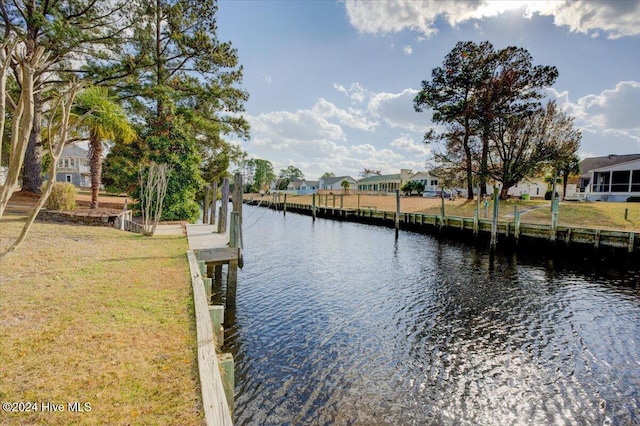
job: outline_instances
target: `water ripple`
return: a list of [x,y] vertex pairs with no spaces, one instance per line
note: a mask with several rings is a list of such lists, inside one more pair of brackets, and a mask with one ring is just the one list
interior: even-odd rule
[[464,245],[442,242],[428,236],[402,233],[396,242],[390,229],[321,220],[312,223],[309,217],[268,212],[244,235],[246,263],[239,276],[238,307],[226,336],[236,360],[236,423],[252,425],[325,424],[377,425],[432,424],[480,425],[509,424],[640,424],[640,297],[639,272],[586,271],[518,261],[514,256],[502,256],[490,262],[488,253]]

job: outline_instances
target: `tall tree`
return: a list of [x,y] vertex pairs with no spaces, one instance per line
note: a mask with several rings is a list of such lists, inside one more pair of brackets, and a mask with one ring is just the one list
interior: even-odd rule
[[506,118],[500,118],[496,124],[492,133],[488,172],[491,177],[502,184],[500,197],[506,200],[508,189],[527,177],[531,177],[538,172],[546,165],[556,166],[559,158],[569,158],[577,152],[581,138],[580,131],[573,128],[573,119],[559,111],[555,102],[549,102],[544,110],[539,110],[528,116],[513,115]]
[[77,97],[73,112],[84,117],[81,129],[85,130],[89,137],[89,149],[92,197],[90,209],[98,209],[98,193],[101,181],[103,154],[103,144],[109,140],[117,140],[123,143],[130,143],[136,135],[134,129],[129,123],[125,114],[121,107],[109,94],[108,89],[100,87],[90,87],[83,90]]
[[180,126],[196,138],[204,161],[221,153],[232,156],[236,154],[224,139],[224,135],[232,133],[244,138],[248,137],[248,122],[241,116],[248,94],[239,87],[242,80],[242,68],[239,64],[237,52],[230,43],[218,40],[216,19],[217,5],[213,0],[154,0],[143,3],[137,10],[135,31],[118,58],[105,64],[104,60],[94,61],[89,64],[88,68],[98,81],[114,81],[119,95],[127,101],[132,111],[149,122],[166,115],[180,116]]
[[529,115],[541,107],[542,88],[553,84],[558,74],[556,68],[551,66],[533,66],[531,56],[524,48],[508,47],[496,52],[491,43],[486,41],[479,44],[472,42],[459,42],[445,58],[443,66],[433,69],[431,80],[422,82],[422,89],[414,99],[414,109],[419,112],[430,107],[433,111],[433,121],[444,125],[444,131],[439,133],[431,131],[425,135],[425,142],[446,141],[445,151],[440,156],[443,164],[464,161],[468,198],[473,199],[473,181],[476,176],[484,192],[488,170],[488,162],[490,151],[489,138],[496,119],[502,118],[504,124],[507,117]]
[[255,165],[254,180],[253,188],[257,193],[261,190],[267,189],[271,181],[276,178],[272,163],[270,161],[261,159],[252,159]]
[[[447,125],[447,138],[452,142],[459,142],[464,153],[465,168],[468,198],[473,200],[473,165],[472,138],[477,132],[477,118],[475,104],[475,95],[482,90],[483,83],[488,79],[486,63],[493,52],[493,47],[490,42],[486,41],[479,44],[472,42],[458,42],[454,48],[446,56],[443,65],[432,70],[432,80],[422,80],[422,89],[414,99],[414,109],[418,112],[422,112],[426,108],[433,109],[433,122]],[[432,138],[425,138],[428,142]]]
[[106,49],[110,45],[120,43],[120,38],[130,26],[130,14],[126,9],[132,5],[132,1],[118,0],[105,1],[85,0],[15,0],[11,1],[0,1],[0,11],[2,18],[0,22],[1,39],[6,39],[13,34],[24,39],[28,55],[32,54],[39,48],[44,48],[48,54],[48,60],[38,72],[36,91],[34,98],[34,110],[33,123],[25,158],[22,176],[22,189],[31,192],[39,193],[42,183],[42,138],[43,116],[51,102],[52,98],[45,95],[42,86],[69,80],[73,76],[79,76],[77,65],[84,59]]

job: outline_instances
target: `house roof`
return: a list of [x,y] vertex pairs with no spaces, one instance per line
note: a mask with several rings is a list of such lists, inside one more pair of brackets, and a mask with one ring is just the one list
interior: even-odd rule
[[611,166],[622,163],[635,160],[640,159],[640,154],[632,154],[620,155],[612,154],[607,156],[599,157],[586,158],[580,162],[581,172],[581,177],[588,177],[591,171],[595,169],[599,169],[605,167]]
[[355,182],[355,178],[354,180],[351,176],[340,176],[338,177],[334,177],[324,178],[324,184],[327,185],[332,185],[335,183],[340,182],[340,183],[344,180],[351,180],[351,182]]
[[315,181],[305,180],[304,181],[307,186],[317,186],[319,185],[319,181]]
[[68,145],[63,148],[61,158],[89,158],[89,151],[82,148],[76,145]]
[[358,184],[368,184],[384,182],[400,181],[401,179],[401,174],[393,174],[389,175],[374,175],[367,178],[361,179],[363,180],[358,181]]

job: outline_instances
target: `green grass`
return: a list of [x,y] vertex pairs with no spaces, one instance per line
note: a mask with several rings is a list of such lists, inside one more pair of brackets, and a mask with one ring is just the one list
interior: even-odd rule
[[[36,223],[23,246],[0,264],[0,401],[46,401],[63,404],[74,401],[90,402],[91,412],[33,413],[2,413],[0,423],[11,425],[36,424],[60,425],[75,424],[165,424],[195,425],[203,423],[196,355],[196,339],[189,270],[186,258],[187,239],[180,237],[162,237],[148,238],[107,228],[60,225]],[[19,232],[20,222],[0,219],[0,245],[4,245]]]

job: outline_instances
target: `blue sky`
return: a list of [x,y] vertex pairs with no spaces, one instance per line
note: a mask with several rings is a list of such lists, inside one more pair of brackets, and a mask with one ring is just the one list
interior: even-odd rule
[[579,153],[581,157],[640,152],[640,1],[557,1],[545,2],[499,1],[419,1],[415,0],[323,1],[220,0],[218,4],[219,39],[233,42],[245,71],[243,87],[251,95],[246,107],[246,117],[251,125],[251,140],[240,142],[250,156],[271,161],[276,172],[292,164],[303,171],[307,179],[316,179],[325,172],[356,177],[365,168],[380,170],[384,173],[398,173],[401,168],[424,171],[432,149],[421,142],[424,132],[432,126],[430,112],[414,113],[412,102],[423,80],[429,79],[433,68],[441,65],[446,54],[460,41],[490,41],[497,50],[512,45],[527,48],[536,65],[555,65],[560,75],[549,93],[576,121],[584,136]]

